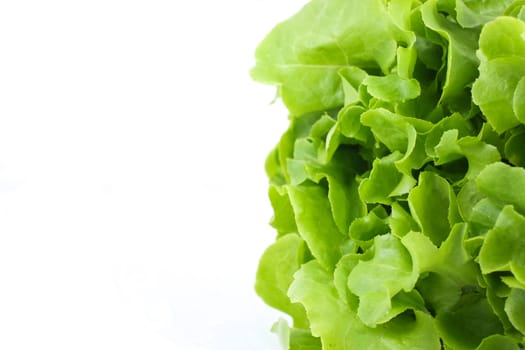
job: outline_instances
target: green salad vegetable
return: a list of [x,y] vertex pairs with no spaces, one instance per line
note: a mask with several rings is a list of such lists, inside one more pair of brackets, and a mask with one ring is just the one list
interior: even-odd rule
[[404,350],[417,349],[492,350],[521,349],[525,342],[525,0],[312,0],[291,18],[277,25],[258,46],[252,76],[256,81],[277,86],[278,94],[289,111],[289,127],[265,161],[270,183],[269,198],[275,213],[271,222],[277,233],[276,241],[262,255],[256,278],[256,291],[267,304],[291,316],[292,326],[282,319],[273,326],[286,350]]

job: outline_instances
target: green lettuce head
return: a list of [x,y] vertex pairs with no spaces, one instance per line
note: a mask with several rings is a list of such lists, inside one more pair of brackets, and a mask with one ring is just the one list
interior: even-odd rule
[[296,350],[494,350],[521,349],[525,340],[525,0],[313,0],[287,21],[278,24],[258,46],[252,76],[257,81],[277,86],[280,98],[289,111],[289,127],[267,158],[266,169],[269,179],[269,198],[275,213],[271,222],[277,233],[275,242],[262,255],[256,278],[255,292],[269,305],[289,315],[292,325],[282,319],[273,326],[285,349]]

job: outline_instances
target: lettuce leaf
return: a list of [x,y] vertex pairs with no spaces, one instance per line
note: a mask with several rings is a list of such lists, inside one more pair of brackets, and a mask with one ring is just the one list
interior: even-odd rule
[[460,350],[522,349],[525,344],[525,164],[525,0],[312,0],[292,17],[276,26],[258,46],[251,75],[257,81],[274,85],[289,114],[289,126],[267,158],[265,168],[269,181],[269,198],[274,214],[270,222],[277,232],[276,239],[261,257],[254,289],[267,304],[287,314],[293,321],[291,327],[282,319],[273,326],[285,350],[449,349]]
[[368,327],[339,299],[337,291],[333,284],[332,276],[315,261],[312,261],[303,265],[300,271],[296,273],[295,281],[290,288],[289,293],[291,300],[302,303],[305,307],[311,323],[311,330],[313,335],[321,338],[323,349],[332,349],[337,350],[356,349],[403,350],[408,348],[413,349],[440,349],[439,339],[431,317],[424,312],[416,311],[412,315],[408,314],[402,315],[386,325],[378,326],[374,328]]

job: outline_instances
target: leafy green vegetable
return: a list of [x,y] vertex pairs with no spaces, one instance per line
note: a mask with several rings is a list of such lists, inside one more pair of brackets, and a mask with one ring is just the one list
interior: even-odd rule
[[504,132],[524,122],[525,118],[523,107],[524,93],[522,84],[518,84],[525,74],[525,44],[523,37],[525,30],[525,22],[511,17],[500,17],[485,25],[479,42],[481,63],[479,68],[480,74],[479,79],[473,84],[473,98],[475,103],[479,105],[492,127],[498,132]]
[[277,86],[279,96],[288,109],[290,125],[266,160],[266,171],[270,182],[269,197],[274,213],[271,224],[277,232],[276,241],[263,253],[257,273],[256,291],[265,302],[293,319],[292,327],[283,318],[272,327],[286,350],[448,349],[461,350],[521,349],[525,345],[525,106],[525,0],[312,0],[294,16],[276,26],[257,48],[253,79]]
[[289,234],[277,240],[274,244],[267,248],[260,261],[255,288],[258,294],[264,299],[266,303],[290,315],[294,318],[294,324],[299,327],[306,328],[308,324],[304,309],[300,304],[295,304],[291,303],[287,295],[288,288],[293,281],[293,274],[298,270],[305,259],[305,247],[304,242],[297,234]]

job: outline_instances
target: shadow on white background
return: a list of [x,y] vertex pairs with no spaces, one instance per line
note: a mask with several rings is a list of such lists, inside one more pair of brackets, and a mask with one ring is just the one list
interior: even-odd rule
[[263,166],[265,157],[286,127],[286,113],[281,105],[269,106],[275,90],[252,82],[248,75],[256,45],[275,24],[300,8],[305,1],[203,1],[199,2],[98,0],[92,1],[11,1],[0,4],[0,232],[0,349],[103,349],[264,350],[279,349],[276,337],[268,330],[281,314],[265,306],[252,291],[258,258],[275,235],[267,223],[271,215]]

